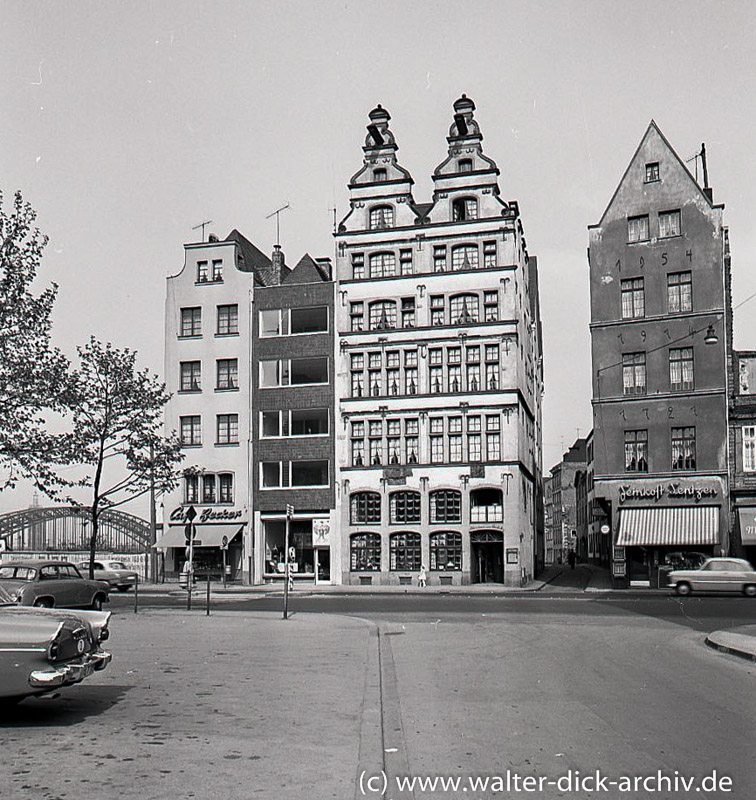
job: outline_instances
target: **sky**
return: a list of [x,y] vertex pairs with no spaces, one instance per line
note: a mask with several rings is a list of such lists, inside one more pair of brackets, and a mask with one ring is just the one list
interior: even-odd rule
[[[183,265],[183,244],[200,238],[194,226],[211,219],[208,229],[223,238],[235,227],[268,253],[275,242],[275,221],[265,217],[281,205],[281,243],[291,265],[304,253],[333,257],[332,220],[348,211],[347,181],[361,164],[367,114],[378,102],[390,111],[401,164],[413,174],[415,201],[430,200],[432,170],[445,158],[453,101],[464,92],[475,101],[486,153],[498,163],[502,198],[519,202],[529,253],[538,256],[545,348],[544,471],[560,460],[562,451],[591,428],[587,226],[598,221],[652,117],[684,160],[693,156],[705,141],[715,202],[724,202],[732,249],[734,305],[756,292],[756,275],[748,255],[756,251],[756,36],[756,3],[734,2],[485,1],[279,2],[216,0],[209,2],[39,2],[0,0],[0,121],[0,187],[8,203],[17,189],[38,210],[38,226],[50,237],[40,274],[40,286],[55,280],[60,288],[54,315],[54,341],[70,355],[91,335],[138,351],[141,363],[162,375],[165,279]],[[735,347],[756,349],[756,300],[736,313]],[[22,491],[0,497],[0,507],[23,507],[30,498]]]

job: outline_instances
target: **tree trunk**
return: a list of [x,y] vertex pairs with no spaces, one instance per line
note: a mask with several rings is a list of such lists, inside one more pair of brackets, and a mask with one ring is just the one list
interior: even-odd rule
[[94,579],[94,563],[96,555],[97,539],[98,541],[99,514],[97,508],[93,505],[91,512],[91,533],[89,541],[89,557],[88,576],[90,579]]

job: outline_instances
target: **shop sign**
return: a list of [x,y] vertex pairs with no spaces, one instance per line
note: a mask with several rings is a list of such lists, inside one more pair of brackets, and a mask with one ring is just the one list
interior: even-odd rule
[[[208,508],[200,508],[193,524],[202,524],[214,522],[230,522],[243,521],[244,517],[244,513],[243,509],[224,508]],[[178,507],[171,512],[170,517],[170,523],[186,523],[190,522],[187,513],[190,507]]]
[[684,484],[672,482],[668,484],[658,484],[654,486],[619,485],[619,504],[635,500],[652,500],[656,502],[665,498],[676,500],[686,499],[698,502],[703,499],[717,497],[717,487],[697,484]]
[[326,517],[327,518],[314,518],[312,522],[313,546],[317,547],[320,546],[325,547],[330,546],[330,519]]

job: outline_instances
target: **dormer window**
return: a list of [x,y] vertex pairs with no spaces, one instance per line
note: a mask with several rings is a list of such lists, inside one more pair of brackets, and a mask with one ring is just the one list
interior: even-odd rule
[[384,168],[377,168],[373,170],[373,182],[383,182],[387,181],[387,170]]
[[369,216],[369,229],[374,230],[386,229],[394,227],[394,210],[392,206],[386,205],[373,207],[370,211]]
[[473,164],[472,159],[467,158],[463,158],[458,161],[457,165],[459,173],[467,173],[472,172]]
[[452,217],[453,221],[458,221],[473,220],[478,218],[478,203],[477,198],[467,197],[455,199],[452,204]]
[[645,169],[645,181],[646,183],[658,181],[660,180],[659,166],[659,162],[651,162],[646,164]]

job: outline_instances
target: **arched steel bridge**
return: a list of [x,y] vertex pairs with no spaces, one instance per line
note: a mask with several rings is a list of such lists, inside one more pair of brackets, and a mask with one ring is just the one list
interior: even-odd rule
[[[86,507],[72,506],[53,506],[49,507],[35,507],[0,515],[0,539],[4,540],[6,549],[15,552],[74,551],[88,550],[91,533],[89,511]],[[125,553],[145,553],[150,551],[152,536],[149,522],[135,516],[114,509],[101,512],[97,551]]]

